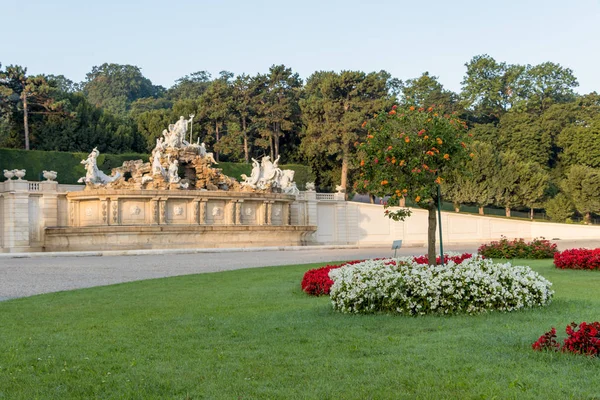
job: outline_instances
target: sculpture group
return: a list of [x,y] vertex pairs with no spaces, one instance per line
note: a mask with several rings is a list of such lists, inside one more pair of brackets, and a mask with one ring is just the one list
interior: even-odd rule
[[[86,159],[81,161],[86,170],[86,175],[78,181],[86,184],[86,188],[95,189],[99,188],[173,190],[180,189],[279,192],[290,194],[299,194],[298,188],[293,180],[294,170],[282,170],[278,167],[279,157],[272,162],[270,156],[264,156],[260,162],[253,158],[253,167],[250,176],[242,174],[242,183],[221,173],[221,169],[211,167],[216,163],[212,153],[208,152],[204,143],[191,143],[191,129],[194,116],[193,113],[188,121],[182,115],[177,122],[168,126],[157,140],[149,161],[145,163],[141,160],[127,161],[120,167],[114,168],[110,176],[103,173],[97,166],[97,160],[100,153],[97,148],[93,149]],[[186,140],[189,126],[190,140]]]
[[260,163],[252,157],[253,166],[251,174],[249,177],[243,173],[241,177],[245,180],[242,182],[242,186],[254,189],[267,190],[273,188],[280,189],[283,193],[292,194],[298,194],[299,191],[293,179],[295,171],[291,170],[281,170],[278,166],[279,156],[275,161],[271,161],[270,156],[264,156]]

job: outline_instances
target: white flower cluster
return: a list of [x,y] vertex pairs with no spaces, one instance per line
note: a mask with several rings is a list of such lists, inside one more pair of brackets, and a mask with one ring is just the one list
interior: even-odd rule
[[550,288],[553,284],[526,266],[513,266],[509,263],[501,264],[475,256],[458,264],[449,261],[445,266],[431,266],[415,263],[411,257],[380,260],[367,260],[361,263],[342,267],[330,271],[329,275],[333,282],[330,293],[334,309],[346,313],[360,313],[393,312],[410,315],[467,313],[472,314],[485,312],[489,310],[511,311],[527,307],[548,305],[554,293]]

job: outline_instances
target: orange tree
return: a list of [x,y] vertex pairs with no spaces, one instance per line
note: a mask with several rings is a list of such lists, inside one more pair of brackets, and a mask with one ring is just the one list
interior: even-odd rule
[[468,136],[465,123],[452,114],[441,115],[432,107],[427,109],[411,107],[399,110],[395,105],[391,111],[381,113],[364,125],[368,126],[368,134],[365,142],[357,143],[361,169],[360,178],[355,184],[355,190],[387,198],[385,205],[385,214],[395,220],[404,220],[411,212],[407,209],[392,210],[388,207],[404,206],[404,198],[410,198],[420,207],[428,210],[428,260],[435,260],[436,211],[438,200],[438,185],[450,175],[450,171],[464,170],[469,154]]

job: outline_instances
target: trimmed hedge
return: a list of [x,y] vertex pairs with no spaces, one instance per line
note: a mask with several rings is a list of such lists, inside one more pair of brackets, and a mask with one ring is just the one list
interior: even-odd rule
[[[0,172],[5,169],[26,169],[25,179],[33,181],[43,181],[42,170],[55,170],[58,174],[57,182],[67,184],[75,184],[80,177],[85,176],[85,170],[80,161],[86,158],[89,153],[72,153],[68,152],[7,149],[0,149]],[[133,153],[115,154],[103,154],[98,157],[98,167],[106,173],[110,174],[111,169],[122,165],[124,161],[141,159],[145,161],[149,161],[149,155]],[[281,169],[291,169],[295,171],[294,179],[300,190],[304,190],[307,181],[315,181],[310,167],[301,165],[291,164],[289,165],[280,165]],[[251,175],[252,164],[222,162],[214,167],[223,168],[223,173],[241,181],[240,174]],[[0,173],[0,181],[5,181],[4,175]]]

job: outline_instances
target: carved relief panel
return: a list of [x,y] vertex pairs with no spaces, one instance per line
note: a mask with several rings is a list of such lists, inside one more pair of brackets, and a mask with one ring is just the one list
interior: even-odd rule
[[206,218],[207,224],[225,224],[225,201],[208,201],[207,206]]
[[243,203],[240,203],[241,209],[241,220],[242,224],[247,225],[257,225],[257,214],[259,203],[255,202],[249,202],[247,201]]
[[121,200],[120,204],[121,208],[121,218],[122,224],[127,225],[132,225],[143,224],[146,222],[146,218],[147,214],[146,207],[147,206],[146,202],[137,200]]
[[188,202],[184,200],[167,200],[167,222],[170,224],[189,224],[188,217]]

